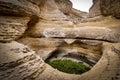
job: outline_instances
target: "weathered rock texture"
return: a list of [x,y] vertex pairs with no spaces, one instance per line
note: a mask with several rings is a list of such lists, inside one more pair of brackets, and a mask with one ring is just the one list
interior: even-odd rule
[[90,17],[99,16],[97,15],[102,15],[106,16],[111,15],[117,18],[120,18],[120,14],[119,16],[120,12],[120,7],[119,9],[120,5],[120,1],[118,0],[93,0],[93,5],[90,10]]
[[70,0],[55,0],[56,3],[60,11],[61,11],[70,19],[75,23],[76,23],[87,17],[87,13],[85,12],[80,11],[73,8],[72,7],[72,2],[71,4]]
[[[73,24],[77,22],[81,22],[81,19],[86,19],[86,13],[76,10],[72,8],[72,3],[68,0],[0,0],[0,80],[120,80],[120,67],[119,69],[120,63],[120,24],[118,19],[110,18],[111,20],[105,21],[105,19],[103,24],[98,20],[93,20],[94,26],[90,23],[86,25],[85,23]],[[77,56],[82,56],[95,63],[97,63],[91,70],[81,75],[69,74],[61,72],[53,68],[48,65],[43,61],[50,57],[54,52],[54,54],[57,52],[63,52],[67,54],[72,53]],[[107,16],[108,15],[112,15],[118,18],[120,17],[119,12],[119,1],[117,0],[111,1],[113,0],[94,0],[94,4],[90,11],[91,16],[103,15]],[[81,24],[83,25],[81,28]]]
[[34,0],[36,1],[31,0],[27,1],[29,0],[20,0],[22,1],[16,0],[11,0],[13,1],[9,0],[0,0],[0,15],[7,15],[22,16],[28,16],[35,15],[39,16],[40,10],[39,5],[42,5],[42,2],[43,4],[45,0]]
[[[67,15],[63,15],[65,14],[61,12],[57,6],[54,0],[47,0],[41,10],[41,14],[40,12],[41,18],[37,21],[39,22],[34,25],[35,26],[30,26],[32,27],[28,30],[27,35],[34,37],[39,37],[43,36],[43,33],[46,28],[52,28],[56,27],[54,28],[69,27],[73,27],[73,22],[70,21],[66,16]],[[53,4],[55,5],[50,5]]]
[[[82,77],[79,79],[84,80],[92,80],[90,79],[99,80],[119,80],[120,78],[120,70],[119,65],[120,67],[120,63],[119,59],[120,61],[120,57],[119,52],[120,54],[119,50],[120,52],[120,46],[119,48],[120,44],[119,43],[115,44],[105,43],[103,45],[103,55],[102,57],[96,65],[88,72],[80,76]],[[86,76],[88,77],[85,77]]]
[[25,80],[30,77],[32,78],[30,79],[33,79],[37,77],[45,68],[44,63],[35,53],[35,52],[28,48],[28,47],[14,41],[10,43],[0,43],[0,80]]
[[0,41],[3,42],[7,42],[18,39],[19,38],[20,38],[28,27],[27,26],[28,21],[30,20],[29,17],[16,17],[12,16],[14,17],[10,16],[0,16]]
[[55,1],[57,4],[60,10],[65,14],[69,14],[71,12],[72,6],[72,2],[71,2],[68,0],[55,0]]
[[[44,4],[45,0],[39,0],[31,1],[33,0],[28,1],[24,0],[21,1],[17,0],[0,0],[0,29],[1,27],[0,32],[0,41],[5,42],[6,42],[18,39],[20,37],[22,36],[20,35],[24,35],[23,34],[28,27],[29,24],[31,24],[31,25],[35,23],[33,22],[36,22],[40,15],[39,16],[40,12],[40,6],[42,6]],[[32,19],[32,24],[31,22]]]
[[100,2],[100,0],[93,0],[93,5],[92,6],[89,10],[89,17],[93,17],[101,15]]
[[47,29],[44,31],[44,36],[46,37],[50,37],[57,38],[55,37],[64,38],[79,38],[77,39],[81,38],[83,39],[87,39],[96,40],[94,39],[104,41],[116,42],[120,42],[120,35],[118,30],[116,29],[120,29],[118,26],[118,28],[116,27],[109,29],[111,28],[99,27],[82,27],[80,28],[70,28],[56,29],[55,28]]
[[111,15],[117,18],[120,18],[120,1],[118,0],[101,0],[100,4],[101,10],[102,15],[109,16],[107,15]]

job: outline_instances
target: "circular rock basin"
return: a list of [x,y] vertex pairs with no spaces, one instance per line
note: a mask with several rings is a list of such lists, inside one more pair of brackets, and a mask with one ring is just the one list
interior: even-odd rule
[[60,71],[71,74],[81,74],[88,71],[96,64],[99,59],[96,61],[89,58],[86,58],[88,57],[79,53],[73,53],[75,52],[71,53],[69,53],[58,51],[56,51],[52,53],[45,61],[45,62],[54,68]]

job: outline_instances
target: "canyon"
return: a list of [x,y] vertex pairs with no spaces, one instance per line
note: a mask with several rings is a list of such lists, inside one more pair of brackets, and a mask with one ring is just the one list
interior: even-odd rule
[[[83,12],[72,8],[72,2],[69,0],[0,0],[0,80],[120,80],[120,0],[93,0],[93,6],[89,9],[89,13]],[[68,58],[74,60],[81,61],[90,66],[90,70],[80,75],[76,74],[71,74],[62,72],[52,67],[45,62],[45,60],[55,58],[53,57],[64,58]]]

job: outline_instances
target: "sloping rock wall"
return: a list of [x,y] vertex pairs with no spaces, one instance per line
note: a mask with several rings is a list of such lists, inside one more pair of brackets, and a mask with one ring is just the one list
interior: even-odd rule
[[[69,27],[73,27],[73,22],[72,22],[68,19],[66,15],[64,15],[64,13],[60,11],[56,4],[54,0],[47,0],[41,10],[40,16],[41,15],[38,21],[38,23],[34,24],[36,25],[30,26],[32,27],[27,30],[29,31],[25,33],[29,36],[36,37],[42,37],[43,35],[44,30],[47,28],[54,28]],[[50,5],[53,4],[55,5]]]
[[120,14],[119,16],[120,12],[120,8],[119,10],[120,5],[120,1],[118,0],[93,0],[93,6],[91,7],[89,12],[90,12],[89,16],[92,17],[99,16],[97,15],[102,15],[106,16],[111,15],[117,18],[120,18]]
[[31,0],[27,1],[29,0],[20,0],[22,1],[16,0],[11,0],[13,1],[9,0],[0,0],[0,13],[1,11],[0,15],[7,15],[22,16],[28,16],[35,15],[39,16],[40,10],[39,5],[45,4],[44,3],[45,0],[34,0],[36,1]]
[[73,8],[72,7],[72,2],[69,0],[55,0],[56,3],[60,11],[62,11],[72,22],[77,23],[81,21],[83,19],[87,17],[87,13],[85,12],[79,11],[81,10],[77,10]]
[[[0,0],[0,80],[94,80],[119,80],[120,78],[120,67],[119,69],[120,63],[120,59],[119,55],[120,51],[120,30],[119,25],[114,25],[114,27],[103,27],[98,25],[94,26],[86,26],[82,27],[78,25],[74,24],[74,22],[77,14],[77,17],[83,17],[84,14],[72,8],[72,3],[68,0]],[[42,60],[47,58],[55,51],[64,51],[68,53],[79,53],[79,55],[81,55],[85,56],[89,59],[91,60],[98,61],[98,63],[89,71],[81,75],[69,74],[61,72],[56,69],[53,68],[46,64],[46,63]],[[106,1],[108,0],[104,0],[106,3],[103,7],[102,9],[106,11],[107,2]],[[115,11],[109,15],[113,15],[118,18],[119,14],[114,14],[116,13]],[[94,3],[98,2],[96,0]],[[100,4],[102,4],[101,1]],[[118,5],[115,6],[118,7]],[[70,20],[72,19],[73,21]]]

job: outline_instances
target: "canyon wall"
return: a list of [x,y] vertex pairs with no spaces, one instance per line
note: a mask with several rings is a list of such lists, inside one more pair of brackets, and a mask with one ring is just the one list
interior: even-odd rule
[[[119,80],[120,78],[120,36],[120,20],[115,18],[120,18],[119,9],[119,1],[117,0],[111,1],[113,0],[94,0],[94,4],[90,10],[90,16],[92,17],[100,15],[106,16],[111,15],[115,17],[110,17],[111,23],[105,16],[103,20],[108,20],[106,24],[101,25],[98,20],[91,22],[95,24],[94,27],[92,23],[82,23],[82,19],[86,19],[88,14],[72,8],[72,3],[68,0],[0,0],[0,80]],[[51,67],[44,62],[44,60],[57,51],[61,51],[67,53],[77,53],[78,56],[81,55],[92,61],[96,63],[93,68],[89,71],[81,75],[69,74],[61,72]],[[117,23],[113,23],[113,21],[116,22]]]
[[111,15],[117,18],[120,18],[120,14],[119,16],[120,12],[120,8],[119,10],[120,5],[120,1],[118,0],[93,0],[93,5],[90,9],[90,15],[89,13],[90,17],[99,16],[97,15],[102,15],[106,16]]

